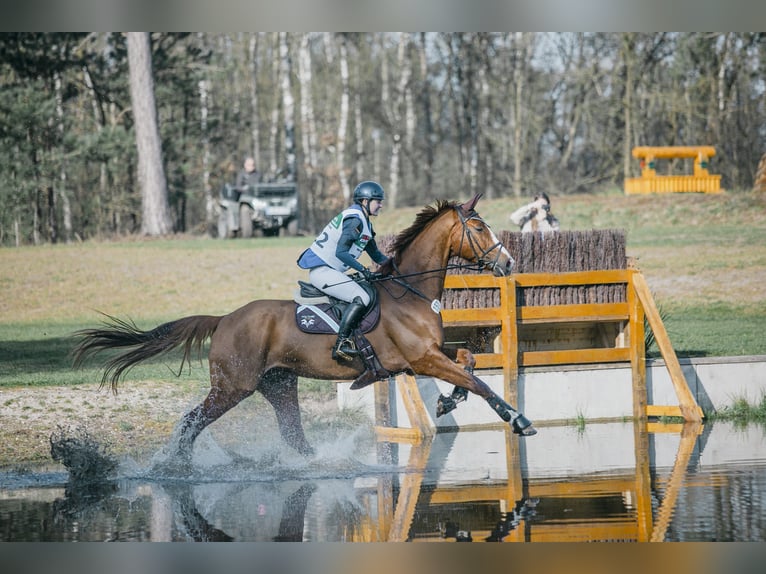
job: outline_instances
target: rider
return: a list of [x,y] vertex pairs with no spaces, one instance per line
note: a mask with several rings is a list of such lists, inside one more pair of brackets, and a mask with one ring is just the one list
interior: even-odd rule
[[357,260],[365,251],[375,263],[382,264],[389,260],[378,248],[370,218],[378,215],[384,200],[384,191],[379,183],[372,181],[362,181],[354,190],[352,204],[331,220],[310,246],[302,253],[297,262],[299,267],[309,270],[309,281],[326,294],[349,303],[343,313],[332,355],[334,360],[350,361],[359,353],[350,337],[361,320],[371,300],[366,290],[344,273],[350,268],[362,274],[367,281],[375,280],[376,275]]

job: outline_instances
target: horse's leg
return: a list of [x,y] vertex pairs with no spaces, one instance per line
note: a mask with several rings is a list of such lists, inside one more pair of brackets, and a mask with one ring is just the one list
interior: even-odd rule
[[514,433],[524,436],[532,436],[537,432],[527,418],[497,395],[487,384],[472,373],[454,363],[443,353],[434,348],[418,361],[412,363],[413,370],[419,375],[434,376],[460,387],[463,387],[485,399],[491,407],[504,421],[509,422],[512,426]]
[[[436,415],[437,418],[446,414],[457,408],[458,404],[466,400],[468,391],[465,387],[455,386],[452,392],[449,396],[440,394],[437,400]],[[473,373],[476,362],[475,358],[469,350],[464,348],[456,349],[445,349],[445,353],[450,359],[463,366],[466,371]]]
[[173,458],[184,464],[191,464],[194,441],[205,428],[244,399],[252,394],[252,390],[231,389],[225,390],[215,386],[210,391],[205,399],[196,407],[187,413],[182,419],[179,427],[178,436]]
[[275,411],[280,432],[283,439],[286,443],[303,455],[310,456],[314,454],[314,450],[305,438],[298,402],[298,377],[290,371],[279,369],[272,369],[263,377],[257,389],[273,407]]

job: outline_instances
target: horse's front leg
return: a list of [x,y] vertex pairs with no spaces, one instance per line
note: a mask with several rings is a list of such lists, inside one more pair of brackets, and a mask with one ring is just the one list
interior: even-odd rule
[[412,365],[417,374],[436,377],[455,385],[466,389],[484,398],[495,412],[505,421],[510,423],[514,433],[524,436],[531,436],[537,433],[531,422],[521,413],[515,409],[494,392],[487,384],[471,372],[453,362],[444,354],[440,352],[430,352],[422,359]]
[[[437,400],[436,415],[437,418],[447,414],[457,408],[458,404],[467,400],[468,392],[467,388],[458,386],[454,386],[452,393],[449,395],[440,395]],[[454,350],[454,357],[451,349],[446,349],[445,352],[450,359],[463,366],[464,370],[472,374],[476,363],[474,356],[468,349],[462,348]]]

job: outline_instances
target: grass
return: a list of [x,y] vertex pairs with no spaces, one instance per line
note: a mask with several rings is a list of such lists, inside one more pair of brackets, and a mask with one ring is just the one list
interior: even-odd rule
[[745,425],[753,422],[766,425],[766,394],[762,394],[759,402],[755,404],[751,404],[746,397],[739,397],[734,400],[731,405],[727,406],[720,410],[707,416],[708,420],[729,421],[739,425]]
[[[169,239],[141,239],[0,249],[0,387],[79,384],[100,381],[101,373],[94,364],[78,372],[71,369],[72,332],[99,324],[99,311],[135,320],[139,327],[151,328],[163,322],[191,314],[226,314],[255,298],[290,298],[298,279],[305,279],[305,274],[293,263],[312,238],[303,237],[221,241],[202,237],[187,236]],[[663,313],[671,341],[680,356],[717,356],[766,354],[766,299],[763,295],[766,282],[766,194],[733,192],[718,196],[691,194],[628,196],[613,192],[590,195],[553,197],[553,210],[565,229],[625,228],[628,236],[628,255],[636,258]],[[134,368],[127,379],[175,380],[181,357],[172,355]],[[508,214],[524,200],[505,198],[480,202],[479,209],[495,230],[509,229]],[[395,233],[409,225],[420,208],[410,207],[385,211],[374,223],[379,234]],[[181,380],[208,380],[205,360],[181,372]],[[317,392],[330,392],[332,385],[316,383]]]

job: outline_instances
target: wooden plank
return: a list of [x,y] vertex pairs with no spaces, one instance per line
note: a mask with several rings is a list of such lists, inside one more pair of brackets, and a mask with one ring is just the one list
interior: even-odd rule
[[496,277],[490,274],[467,275],[451,274],[445,275],[444,287],[448,289],[479,288],[499,288],[500,284],[508,278],[502,277]]
[[632,149],[631,155],[636,158],[645,158],[652,157],[660,159],[689,158],[695,158],[700,155],[711,157],[715,155],[717,150],[712,146],[706,146],[637,146]]
[[382,426],[375,426],[374,429],[377,439],[379,440],[391,442],[399,442],[418,443],[424,439],[423,435],[420,430],[413,428],[405,428]]
[[554,286],[587,285],[596,284],[603,284],[626,283],[630,280],[628,270],[619,269],[621,270],[603,270],[557,273],[530,273],[518,274],[513,276],[516,282],[519,287]]
[[444,309],[441,313],[443,323],[445,327],[468,326],[500,326],[502,321],[501,312],[500,307],[490,307],[488,308],[454,309]]
[[435,433],[433,425],[427,412],[418,388],[416,379],[413,375],[401,374],[396,376],[396,383],[400,391],[411,426],[419,430],[422,436],[427,437],[432,437]]
[[671,405],[647,405],[645,409],[646,415],[650,417],[683,417],[683,412],[679,406]]
[[595,321],[608,322],[615,322],[629,320],[629,311],[627,302],[620,303],[586,304],[552,305],[548,306],[525,306],[517,308],[517,315],[521,324],[536,323],[565,322]]
[[632,284],[639,299],[653,332],[669,373],[685,420],[692,422],[700,422],[702,418],[702,411],[691,393],[663,323],[648,286],[641,273],[635,273]]
[[630,348],[614,348],[612,349],[589,349],[567,350],[531,351],[521,353],[521,357],[520,364],[524,366],[533,366],[552,365],[596,363],[611,362],[626,362],[630,361]]
[[476,365],[475,368],[480,369],[498,369],[503,367],[504,363],[504,355],[495,353],[478,353],[472,355],[476,361]]

